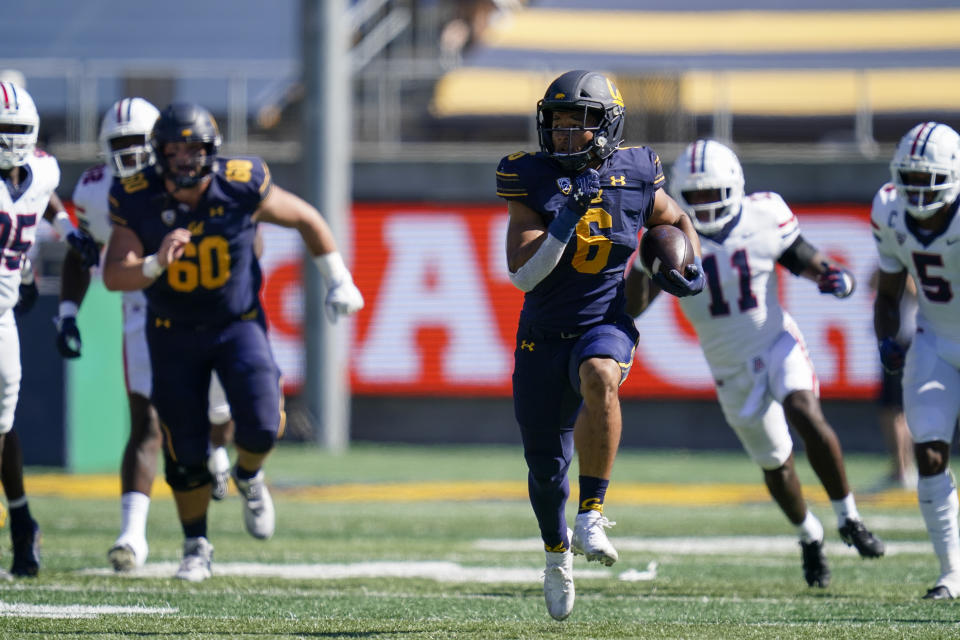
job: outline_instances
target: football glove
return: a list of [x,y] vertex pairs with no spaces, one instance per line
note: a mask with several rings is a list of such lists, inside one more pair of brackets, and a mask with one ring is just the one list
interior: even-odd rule
[[892,337],[886,337],[878,343],[881,363],[884,369],[888,374],[895,375],[901,372],[904,366],[906,349],[901,345]]
[[74,250],[81,256],[83,268],[85,269],[99,265],[100,255],[100,250],[96,241],[87,233],[78,229],[69,232],[66,237],[66,241],[73,250]]
[[684,297],[700,293],[705,285],[705,278],[700,257],[695,257],[695,262],[685,268],[685,274],[681,275],[679,271],[675,269],[670,270],[666,275],[661,272],[654,274],[653,281],[663,290],[677,297]]
[[82,343],[78,327],[76,323],[76,318],[72,316],[55,318],[57,333],[56,345],[59,352],[62,357],[68,359],[74,359],[80,357],[81,353]]
[[331,285],[326,296],[325,305],[326,312],[331,323],[336,323],[339,317],[353,314],[363,308],[364,302],[362,295],[349,276],[339,282]]
[[573,181],[570,195],[567,201],[566,206],[578,215],[578,219],[584,214],[589,207],[591,201],[596,198],[600,190],[600,178],[599,174],[596,170],[591,168],[578,175]]
[[39,294],[35,280],[28,283],[21,282],[19,289],[19,298],[14,310],[15,314],[19,316],[27,313],[32,309],[36,302]]
[[838,298],[845,298],[851,295],[855,289],[855,281],[852,274],[846,270],[825,265],[826,269],[818,278],[817,282],[820,293],[831,294]]

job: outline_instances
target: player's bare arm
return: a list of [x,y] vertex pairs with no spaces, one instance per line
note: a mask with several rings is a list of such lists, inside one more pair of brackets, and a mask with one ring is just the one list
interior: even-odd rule
[[907,283],[907,270],[894,273],[889,273],[881,270],[878,274],[877,283],[877,293],[874,304],[874,327],[877,338],[881,341],[886,338],[894,338],[898,333],[900,326],[900,299]]
[[274,184],[253,216],[253,221],[271,223],[279,226],[297,229],[313,256],[317,256],[330,253],[337,250],[335,239],[328,225],[318,210],[300,197]]
[[846,298],[852,294],[856,286],[856,281],[852,273],[842,265],[831,259],[808,242],[800,235],[781,255],[778,262],[794,274],[817,283],[821,293],[828,293],[840,298]]
[[317,209],[295,194],[273,185],[252,217],[255,223],[265,222],[297,229],[314,258],[314,262],[323,277],[327,287],[325,306],[328,317],[333,323],[341,316],[353,314],[363,308],[364,300],[338,250],[332,231]]
[[533,256],[542,244],[546,233],[546,228],[539,214],[523,203],[516,201],[509,201],[508,206],[509,219],[506,240],[506,253],[508,268],[511,272],[515,272]]
[[138,290],[149,286],[170,264],[181,256],[186,245],[190,242],[191,234],[187,229],[181,228],[172,230],[164,237],[156,254],[144,257],[142,244],[134,232],[126,227],[114,226],[107,248],[103,273],[103,280],[107,289],[125,291]]
[[664,224],[678,227],[688,236],[696,256],[701,256],[701,248],[697,232],[689,218],[675,200],[661,188],[656,191],[652,213],[646,224],[647,227]]

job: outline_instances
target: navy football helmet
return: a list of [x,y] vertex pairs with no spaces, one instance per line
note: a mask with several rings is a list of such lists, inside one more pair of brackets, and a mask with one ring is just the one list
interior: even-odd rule
[[[216,121],[208,110],[196,104],[188,103],[174,103],[165,108],[160,114],[152,130],[151,139],[157,162],[164,176],[172,180],[178,188],[191,188],[213,171],[222,141]],[[190,163],[174,165],[164,153],[164,146],[169,143],[202,143],[202,151],[194,155]]]
[[[548,87],[543,99],[537,102],[537,126],[541,150],[549,154],[568,171],[579,172],[592,160],[608,158],[618,148],[623,139],[625,107],[620,92],[611,80],[600,73],[582,70],[573,70],[565,73],[554,80]],[[554,149],[553,133],[558,131],[593,131],[593,141],[582,149]],[[583,113],[579,127],[556,129],[553,123],[554,111],[579,112]]]

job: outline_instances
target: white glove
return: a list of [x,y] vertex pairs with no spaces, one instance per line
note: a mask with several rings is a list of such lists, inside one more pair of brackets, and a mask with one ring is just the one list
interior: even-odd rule
[[325,309],[328,317],[332,323],[336,323],[338,317],[352,315],[364,307],[364,301],[361,293],[352,280],[351,276],[339,283],[329,287],[325,302]]
[[325,302],[325,309],[328,317],[333,324],[339,317],[353,314],[363,308],[364,302],[362,295],[354,283],[350,272],[345,265],[339,252],[334,251],[326,254],[315,256],[314,261],[324,278],[328,290]]

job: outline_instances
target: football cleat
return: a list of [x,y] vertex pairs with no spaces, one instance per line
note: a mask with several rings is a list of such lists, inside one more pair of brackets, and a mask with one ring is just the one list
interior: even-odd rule
[[544,573],[544,595],[548,613],[556,620],[562,620],[568,617],[574,607],[575,593],[573,574],[573,554],[569,549],[563,552],[545,552],[546,558],[546,565]]
[[249,535],[259,539],[269,539],[275,531],[275,511],[270,493],[264,481],[264,474],[261,468],[254,477],[247,480],[242,480],[237,477],[237,466],[233,470],[233,479],[244,502],[244,522]]
[[847,545],[855,547],[862,558],[877,558],[883,556],[885,552],[885,546],[883,542],[872,534],[860,520],[855,520],[847,518],[843,526],[838,529],[841,538]]
[[42,536],[38,524],[31,519],[29,530],[25,533],[13,537],[13,561],[10,572],[13,576],[22,577],[36,577],[40,567],[40,546]]
[[183,559],[175,575],[176,578],[192,582],[200,582],[212,576],[211,566],[215,547],[204,537],[193,537],[185,539],[183,550]]
[[948,588],[943,585],[937,585],[927,591],[921,599],[938,600],[946,600],[953,599],[953,596]]
[[604,529],[613,527],[616,523],[610,521],[598,511],[591,510],[576,516],[575,526],[572,538],[572,545],[573,553],[577,555],[584,555],[588,561],[599,561],[609,567],[618,560],[618,553],[609,540]]
[[120,536],[108,552],[107,557],[116,572],[127,572],[144,566],[148,553],[148,546],[146,540],[142,538],[138,539],[137,538]]
[[823,541],[813,541],[808,543],[804,542],[800,543],[802,550],[802,565],[805,579],[808,585],[824,588],[828,586],[830,582],[831,575],[827,560],[823,550]]

